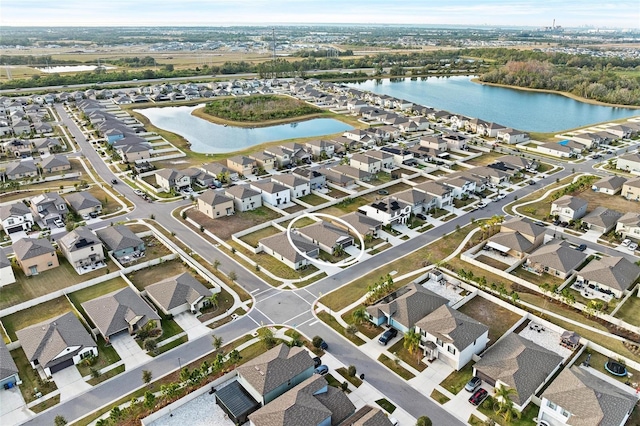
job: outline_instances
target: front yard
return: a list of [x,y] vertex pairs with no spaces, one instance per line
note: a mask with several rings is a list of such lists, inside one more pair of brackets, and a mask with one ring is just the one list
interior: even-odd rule
[[42,381],[37,371],[33,369],[24,352],[21,348],[10,351],[12,357],[15,362],[19,372],[19,376],[22,381],[22,383],[19,388],[26,403],[36,400],[35,394],[39,392],[43,395],[45,395],[56,390],[57,388],[56,384],[52,381]]
[[412,353],[404,347],[404,337],[397,342],[388,349],[388,351],[406,363],[419,371],[424,371],[427,367],[426,365],[420,362],[423,355],[422,349],[418,349],[415,353]]
[[440,385],[447,390],[454,394],[458,394],[462,390],[466,384],[473,376],[473,370],[472,363],[470,362],[459,371],[454,371],[441,382]]

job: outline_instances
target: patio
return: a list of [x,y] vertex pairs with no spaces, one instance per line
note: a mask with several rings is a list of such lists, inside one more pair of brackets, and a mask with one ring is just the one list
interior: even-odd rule
[[561,338],[561,334],[556,332],[541,324],[533,322],[531,322],[518,334],[521,336],[547,349],[556,353],[561,356],[566,360],[572,354],[572,350],[566,348],[560,345]]
[[94,264],[81,266],[75,268],[78,274],[81,275],[103,268],[107,266],[105,262],[104,261],[101,261],[97,262],[92,263]]
[[581,296],[587,299],[600,299],[608,303],[614,298],[612,294],[605,293],[606,289],[601,289],[597,286],[592,284],[586,285],[581,281],[575,281],[570,288],[580,293]]
[[488,246],[493,243],[489,242],[479,252],[475,253],[474,258],[481,256],[485,256],[490,258],[501,263],[505,264],[505,268],[503,270],[515,265],[521,261],[519,258],[512,256],[507,253]]
[[460,286],[461,282],[447,275],[444,280],[436,281],[434,278],[422,283],[423,287],[437,294],[450,300],[450,305],[457,303],[457,302],[465,297],[462,294],[465,290]]

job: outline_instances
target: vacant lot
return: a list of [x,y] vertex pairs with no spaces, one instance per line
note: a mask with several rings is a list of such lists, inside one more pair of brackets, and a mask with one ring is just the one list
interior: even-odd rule
[[458,309],[461,312],[484,324],[489,327],[489,345],[494,343],[512,326],[522,317],[511,311],[489,301],[481,297],[477,296]]
[[207,230],[223,240],[229,240],[234,233],[281,217],[281,215],[266,207],[262,206],[252,211],[242,212],[236,212],[234,215],[213,219],[207,216],[195,209],[191,209],[187,211],[188,216],[201,225]]
[[336,204],[332,206],[318,211],[318,213],[327,214],[335,216],[340,216],[356,211],[360,207],[369,204],[373,202],[378,198],[383,197],[374,193],[370,193],[365,195],[353,198],[347,198]]
[[404,191],[413,187],[409,185],[402,182],[399,182],[384,189],[390,194],[395,194],[395,193]]
[[72,306],[64,296],[62,296],[52,300],[38,305],[28,309],[22,310],[2,318],[2,322],[7,332],[9,338],[13,341],[17,340],[15,332],[24,328],[64,314],[72,310]]
[[485,166],[494,163],[499,158],[505,156],[505,154],[492,151],[488,153],[484,153],[479,157],[470,160],[464,162],[468,164],[475,166]]
[[[141,292],[146,286],[154,284],[168,278],[187,272],[191,272],[190,268],[186,267],[178,258],[170,261],[165,262],[132,273],[126,276]],[[193,276],[202,281],[198,275],[192,273]]]

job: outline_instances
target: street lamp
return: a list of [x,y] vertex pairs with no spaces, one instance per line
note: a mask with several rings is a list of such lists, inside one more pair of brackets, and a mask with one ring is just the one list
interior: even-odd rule
[[180,371],[181,369],[181,362],[180,357],[176,358],[178,359],[179,367]]

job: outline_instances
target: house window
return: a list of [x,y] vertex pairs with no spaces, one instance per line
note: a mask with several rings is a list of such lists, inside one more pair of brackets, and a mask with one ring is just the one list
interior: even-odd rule
[[47,266],[50,267],[52,267],[53,263],[54,262],[48,262]]
[[553,410],[555,410],[557,407],[557,405],[551,401],[549,399],[547,402],[547,406]]
[[436,338],[436,343],[437,345],[442,347],[443,346],[443,342],[438,338]]
[[562,409],[561,413],[563,416],[568,418],[570,414],[569,412],[563,409]]
[[450,353],[455,355],[456,353],[456,349],[453,347],[449,345],[448,348],[448,352],[450,352]]
[[8,225],[12,225],[14,224],[14,220],[12,219],[8,219]]
[[92,251],[94,251],[94,247],[93,246],[89,249]]

